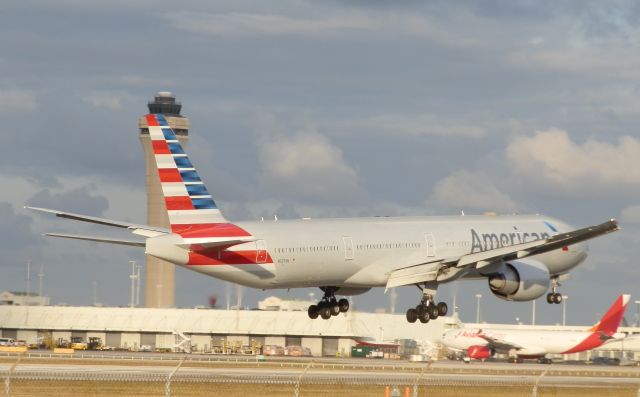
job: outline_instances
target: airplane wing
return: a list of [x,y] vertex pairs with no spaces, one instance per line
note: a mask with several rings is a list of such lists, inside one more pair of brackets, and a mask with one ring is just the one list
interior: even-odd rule
[[588,240],[620,229],[615,218],[601,224],[574,230],[569,232],[555,235],[548,238],[464,255],[453,258],[440,258],[424,263],[394,269],[390,274],[386,285],[386,289],[394,287],[438,280],[438,277],[450,267],[461,268],[474,268],[478,269],[496,262],[518,259],[547,252]]
[[489,342],[491,348],[499,352],[508,352],[513,349],[518,350],[522,350],[526,348],[519,344],[509,341],[505,339],[497,338],[489,336],[481,332],[477,333],[477,337],[481,338]]

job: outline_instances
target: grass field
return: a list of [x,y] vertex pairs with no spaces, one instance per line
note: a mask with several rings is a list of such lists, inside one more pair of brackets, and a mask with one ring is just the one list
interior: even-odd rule
[[[71,397],[97,396],[101,397],[112,396],[165,396],[165,384],[158,382],[114,382],[76,381],[14,381],[11,388],[11,396]],[[173,382],[170,396],[181,397],[219,396],[232,397],[277,397],[294,395],[294,384],[271,385],[265,384],[215,383],[201,382],[195,383]],[[459,386],[421,386],[418,390],[418,396],[427,397],[499,397],[532,396],[532,388],[520,386],[481,387]],[[376,385],[320,384],[307,385],[302,384],[299,390],[299,397],[385,397],[385,387]],[[537,394],[540,397],[604,397],[608,396],[623,397],[636,397],[638,391],[634,388],[612,387],[608,388],[552,387],[540,387]],[[404,396],[404,387],[400,387],[401,396]],[[411,387],[408,396],[412,395]]]
[[[575,367],[569,368],[543,366],[528,369],[516,366],[503,367],[475,365],[446,368],[429,365],[423,366],[406,366],[401,363],[378,362],[366,363],[288,362],[278,361],[261,363],[212,361],[145,360],[97,359],[16,356],[11,357],[0,357],[0,364],[4,364],[7,369],[0,372],[0,396],[50,396],[54,397],[97,396],[186,396],[266,397],[295,396],[297,374],[274,379],[280,368],[299,369],[301,374],[310,368],[328,372],[342,373],[341,368],[356,367],[360,370],[380,372],[380,377],[376,377],[376,384],[368,384],[361,378],[355,377],[350,380],[336,378],[302,380],[298,390],[298,397],[335,397],[339,396],[370,397],[385,397],[384,374],[390,371],[410,374],[410,379],[422,379],[417,395],[423,397],[491,397],[534,396],[532,380],[544,373],[545,379],[561,376],[574,378],[587,377],[591,379],[584,384],[572,382],[570,386],[558,386],[558,382],[539,385],[536,397],[600,397],[604,396],[627,397],[640,397],[640,370],[630,368]],[[5,383],[10,367],[27,365],[36,364],[54,367],[61,364],[79,366],[74,375],[67,375],[65,380],[47,374],[46,370],[29,375],[11,370],[10,383]],[[249,367],[260,368],[270,375],[260,378],[233,379],[217,376],[215,369],[223,367],[242,368]],[[189,367],[208,368],[213,370],[193,379],[181,378],[179,371]],[[164,380],[173,369],[177,370],[170,387],[170,394],[166,393]],[[111,366],[130,367],[128,370],[109,375],[102,372]],[[432,375],[445,372],[461,375],[444,380]],[[405,385],[398,385],[402,397],[413,396],[412,384],[405,395]],[[485,375],[477,380],[462,380],[465,374],[480,374]],[[151,365],[163,369],[159,373],[139,367]],[[628,384],[629,378],[638,379],[638,385]],[[512,381],[504,381],[505,372],[510,373]],[[612,378],[620,380],[620,384],[610,383]],[[431,373],[430,379],[422,377]],[[178,371],[178,362],[182,365]]]

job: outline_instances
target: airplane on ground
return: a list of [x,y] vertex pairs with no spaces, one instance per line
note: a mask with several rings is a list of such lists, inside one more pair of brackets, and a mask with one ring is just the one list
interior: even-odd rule
[[631,295],[620,295],[597,324],[584,331],[493,329],[464,328],[448,330],[443,334],[442,343],[448,347],[458,350],[465,350],[468,358],[485,360],[497,353],[510,355],[512,359],[519,361],[526,358],[536,358],[543,363],[548,363],[552,361],[544,356],[548,354],[569,354],[593,349],[602,345],[608,341],[614,339]]
[[375,287],[390,288],[415,284],[421,291],[420,303],[406,312],[407,321],[424,323],[448,313],[446,302],[436,303],[435,296],[439,284],[461,279],[487,278],[490,290],[499,298],[515,301],[526,301],[540,297],[551,287],[547,300],[558,304],[562,298],[557,288],[568,272],[587,257],[587,247],[584,241],[620,229],[615,219],[593,226],[574,230],[565,223],[547,216],[435,216],[281,220],[231,223],[222,214],[162,114],[148,114],[146,118],[171,228],[142,225],[41,208],[26,207],[35,210],[52,213],[59,217],[127,229],[146,240],[140,241],[59,233],[46,233],[50,236],[143,247],[147,254],[216,278],[259,289],[319,287],[325,294],[318,304],[308,307],[309,317],[327,319],[349,309],[349,300],[335,297],[361,294]]

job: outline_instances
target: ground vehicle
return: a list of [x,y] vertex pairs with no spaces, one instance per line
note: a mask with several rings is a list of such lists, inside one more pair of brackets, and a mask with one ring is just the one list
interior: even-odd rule
[[88,344],[84,341],[82,337],[71,337],[71,341],[69,346],[71,349],[78,350],[87,350],[88,346]]
[[282,356],[286,353],[284,347],[275,345],[264,345],[262,348],[262,354],[266,356]]
[[100,337],[89,337],[87,345],[87,349],[90,350],[105,350],[104,346]]
[[12,338],[0,338],[0,346],[14,346],[15,342],[16,341]]
[[591,364],[598,365],[619,365],[620,363],[620,359],[618,358],[604,357],[593,357],[591,360]]

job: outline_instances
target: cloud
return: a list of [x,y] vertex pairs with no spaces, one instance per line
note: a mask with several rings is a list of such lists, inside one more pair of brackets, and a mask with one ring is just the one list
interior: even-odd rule
[[538,51],[526,52],[515,52],[509,57],[512,62],[525,66],[536,68],[543,68],[557,72],[574,73],[579,73],[591,76],[607,77],[617,80],[637,80],[640,76],[640,56],[635,49],[624,46],[616,48],[561,48],[555,49],[545,48]]
[[38,106],[35,94],[32,92],[21,90],[0,90],[0,111],[16,110],[29,111],[35,110]]
[[349,37],[357,36],[358,31],[368,34],[384,34],[391,32],[402,35],[418,37],[454,47],[477,47],[485,45],[481,40],[448,28],[447,23],[425,14],[416,15],[412,10],[399,9],[387,12],[379,12],[374,9],[345,9],[327,10],[323,13],[318,13],[316,2],[313,7],[306,10],[297,3],[295,7],[308,11],[297,15],[288,15],[266,12],[262,13],[252,12],[235,12],[219,13],[179,11],[162,15],[174,28],[204,35],[245,37],[264,36]]
[[58,193],[53,193],[48,189],[44,189],[37,192],[28,200],[28,205],[32,206],[63,210],[90,215],[95,215],[102,216],[109,206],[109,202],[105,197],[98,195],[92,195],[88,186],[84,186]]
[[482,138],[486,133],[486,128],[475,124],[466,124],[454,121],[443,120],[434,115],[377,115],[367,119],[353,120],[336,124],[334,127],[346,131],[361,130],[368,134],[374,131],[379,131],[396,136],[400,134],[408,136],[427,136],[431,135],[448,136],[458,136],[470,138]]
[[334,146],[322,135],[316,132],[301,132],[291,137],[279,136],[265,139],[260,148],[260,155],[265,174],[266,182],[273,186],[273,190],[277,195],[281,194],[288,199],[296,199],[313,203],[336,204],[349,205],[365,199],[367,195],[360,185],[355,170],[346,163],[340,149]]
[[38,245],[41,245],[40,236],[37,236],[32,230],[32,219],[28,216],[16,214],[11,204],[4,202],[0,202],[0,234],[2,237],[0,240],[0,252],[2,252],[0,259],[0,267],[3,268],[21,266],[24,262],[30,258],[37,259],[39,251]]
[[640,205],[634,205],[626,207],[622,210],[621,215],[621,219],[623,222],[630,223],[640,223]]
[[607,196],[618,195],[619,191],[637,191],[640,186],[640,140],[629,136],[619,136],[616,143],[609,143],[590,138],[582,144],[572,141],[567,132],[557,129],[537,132],[533,137],[522,136],[513,140],[506,149],[506,155],[514,176],[525,183],[535,182],[539,185],[550,187],[569,195],[579,195],[587,193]]
[[110,92],[92,92],[82,98],[84,101],[90,104],[95,108],[104,109],[115,111],[121,110],[123,107],[123,94],[114,93]]
[[455,210],[466,210],[495,211],[500,213],[513,212],[519,207],[510,197],[499,190],[488,175],[481,172],[472,172],[464,170],[459,170],[439,181],[435,185],[431,197],[427,200],[426,205],[430,206],[434,205],[440,208]]
[[166,19],[176,28],[190,31],[195,33],[217,35],[240,35],[244,36],[261,35],[293,35],[322,36],[346,29],[364,29],[368,30],[374,28],[373,21],[362,15],[339,15],[310,18],[306,17],[292,17],[283,15],[234,12],[226,13],[207,13],[179,12],[164,15]]

